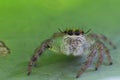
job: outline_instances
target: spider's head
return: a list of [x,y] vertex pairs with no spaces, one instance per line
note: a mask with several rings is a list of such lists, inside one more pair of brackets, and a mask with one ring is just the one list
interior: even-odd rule
[[83,37],[84,36],[85,37],[84,33],[85,34],[86,34],[92,29],[89,29],[89,30],[85,32],[81,29],[68,29],[67,31],[67,29],[64,31],[63,32],[60,28],[59,30],[60,32],[64,34],[66,35],[64,36],[69,36],[73,37],[71,36],[76,37]]
[[65,30],[64,32],[65,36],[64,36],[62,41],[63,41],[61,45],[62,45],[62,48],[61,48],[63,52],[64,53],[68,55],[72,54],[72,55],[76,56],[81,55],[83,54],[85,49],[87,49],[88,45],[89,45],[87,41],[86,37],[87,36],[83,35],[87,33],[82,30],[76,29],[77,30],[68,29],[70,30]]

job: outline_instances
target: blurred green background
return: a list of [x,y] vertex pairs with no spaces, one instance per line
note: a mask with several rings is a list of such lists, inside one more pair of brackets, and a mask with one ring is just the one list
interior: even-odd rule
[[63,30],[67,28],[77,28],[81,29],[81,28],[85,30],[92,29],[92,32],[99,33],[101,33],[109,37],[109,39],[113,41],[117,46],[117,50],[111,50],[111,55],[113,59],[114,65],[110,66],[105,65],[103,64],[98,71],[89,70],[89,69],[77,80],[102,80],[102,79],[111,77],[120,76],[120,67],[119,69],[120,64],[119,60],[120,54],[119,56],[120,51],[118,51],[120,43],[119,44],[120,38],[120,9],[119,11],[120,5],[120,1],[118,0],[0,0],[0,40],[4,41],[9,47],[11,50],[11,54],[6,56],[7,57],[0,57],[0,79],[3,80],[75,80],[75,76],[77,71],[78,71],[81,66],[78,60],[71,56],[69,57],[62,55],[54,54],[54,52],[48,51],[45,52],[41,57],[38,63],[38,67],[33,69],[33,73],[29,77],[25,74],[27,74],[27,66],[35,48],[39,46],[41,42],[51,36],[52,34],[53,33],[58,31],[58,28],[63,29]]

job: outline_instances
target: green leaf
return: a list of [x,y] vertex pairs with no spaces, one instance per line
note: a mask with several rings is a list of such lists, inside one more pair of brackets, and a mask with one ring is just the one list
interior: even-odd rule
[[35,49],[39,46],[41,42],[50,37],[54,32],[58,32],[58,28],[63,29],[61,30],[72,28],[78,28],[82,29],[86,31],[92,28],[91,32],[103,34],[107,36],[117,47],[116,51],[111,49],[111,55],[113,60],[113,64],[112,66],[104,65],[107,64],[107,60],[105,60],[98,70],[99,71],[94,71],[94,64],[92,68],[93,69],[89,69],[86,71],[84,73],[78,80],[103,80],[107,78],[110,78],[120,76],[119,72],[120,70],[119,65],[120,67],[119,57],[120,57],[119,53],[120,37],[120,26],[120,9],[119,11],[120,5],[119,6],[120,1],[118,0],[98,0],[100,1],[94,0],[55,0],[51,1],[47,0],[14,0],[1,0],[0,3],[0,40],[4,41],[6,44],[11,50],[11,54],[8,55],[3,57],[0,57],[0,79],[3,80],[75,80],[76,73],[80,70],[81,64],[82,66],[80,59],[72,56],[68,56],[56,54],[54,52],[47,50],[39,59],[37,68],[33,68],[33,73],[29,76],[27,76],[27,69],[28,63]]

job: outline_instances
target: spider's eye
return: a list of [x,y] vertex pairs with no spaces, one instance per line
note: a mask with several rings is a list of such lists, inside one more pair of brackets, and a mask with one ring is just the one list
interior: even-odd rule
[[84,31],[82,30],[79,32],[82,34],[84,34]]
[[68,35],[73,35],[73,30],[68,30],[67,34],[68,32]]
[[80,31],[79,30],[75,30],[75,35],[80,35]]

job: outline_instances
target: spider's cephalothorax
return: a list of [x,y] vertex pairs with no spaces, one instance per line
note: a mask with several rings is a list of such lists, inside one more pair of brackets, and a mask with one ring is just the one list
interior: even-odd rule
[[10,49],[7,47],[3,41],[0,41],[0,57],[1,55],[4,56],[9,53],[10,53]]
[[105,42],[107,43],[114,48],[116,48],[115,45],[113,45],[111,41],[110,41],[103,35],[94,34],[90,33],[92,34],[86,34],[91,30],[89,30],[86,32],[82,31],[84,30],[75,29],[77,30],[68,29],[70,30],[61,31],[60,29],[60,32],[54,33],[51,38],[47,39],[44,41],[42,43],[35,51],[35,52],[30,61],[28,67],[28,75],[30,75],[32,69],[32,65],[33,66],[35,65],[37,60],[38,60],[38,58],[45,50],[49,48],[50,49],[56,52],[61,53],[67,55],[81,56],[87,52],[89,53],[85,64],[82,67],[79,72],[78,72],[76,77],[78,78],[89,66],[92,62],[95,55],[96,56],[98,57],[98,60],[96,64],[95,70],[97,70],[100,65],[101,65],[103,61],[103,57],[105,53],[106,54],[110,65],[112,64],[112,62],[109,50],[108,49],[104,43]]

